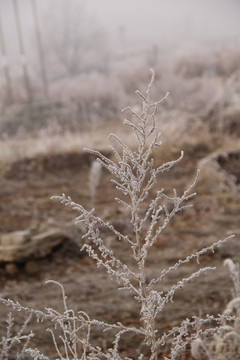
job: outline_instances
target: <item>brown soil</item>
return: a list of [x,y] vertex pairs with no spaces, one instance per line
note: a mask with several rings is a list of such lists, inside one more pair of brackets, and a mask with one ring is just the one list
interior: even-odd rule
[[[88,195],[88,171],[92,158],[89,154],[71,153],[23,160],[10,165],[1,176],[0,183],[1,201],[0,205],[1,233],[30,229],[34,234],[55,227],[65,230],[69,240],[47,257],[39,260],[30,260],[26,263],[17,264],[17,270],[14,275],[9,274],[6,264],[1,264],[0,271],[1,297],[16,300],[26,306],[43,310],[46,306],[62,310],[61,294],[54,284],[45,284],[46,280],[51,279],[59,281],[64,285],[70,307],[77,311],[84,310],[93,318],[101,319],[107,322],[121,322],[134,325],[139,323],[137,307],[130,294],[122,292],[120,298],[115,281],[110,281],[105,272],[96,268],[94,262],[79,250],[81,243],[81,230],[74,227],[73,220],[76,213],[49,198],[53,195],[65,193],[89,209],[93,206]],[[163,269],[172,265],[179,259],[233,233],[237,235],[231,242],[214,253],[210,253],[201,259],[201,265],[217,266],[217,270],[202,276],[194,282],[175,294],[175,301],[167,306],[158,322],[159,330],[164,331],[179,323],[186,317],[208,313],[219,314],[231,297],[231,284],[226,270],[223,266],[223,260],[228,257],[238,262],[240,249],[239,238],[239,218],[240,196],[227,193],[209,197],[202,195],[193,199],[194,208],[176,216],[159,240],[150,254],[147,266],[149,278]],[[104,173],[94,206],[98,215],[112,221],[124,231],[129,231],[126,212],[113,200],[116,194],[108,173]],[[196,160],[199,156],[198,149],[191,149],[191,159],[187,153],[185,159],[170,172],[162,176],[159,187],[163,187],[168,191],[174,187],[181,192],[190,181],[196,169]],[[32,327],[36,334],[31,347],[37,347],[52,360],[55,354],[50,335],[45,333],[46,324],[33,322]],[[181,267],[177,272],[171,273],[162,285],[162,290],[165,291],[183,277],[199,268],[195,261]],[[109,244],[115,252],[131,266],[134,266],[127,245],[113,238],[108,238]],[[128,336],[121,343],[123,353],[131,345],[132,358],[136,358],[139,345],[137,340]],[[92,337],[102,346],[109,341],[109,335],[95,331]],[[0,309],[1,323],[0,331],[3,336],[7,328],[3,322],[7,309],[1,305]],[[22,318],[14,313],[16,326],[20,324]],[[207,149],[200,150],[202,157]],[[186,353],[186,359],[191,357]]]

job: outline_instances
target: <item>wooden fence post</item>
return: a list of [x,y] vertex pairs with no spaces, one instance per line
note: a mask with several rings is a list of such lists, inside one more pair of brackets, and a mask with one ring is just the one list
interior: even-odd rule
[[29,102],[32,102],[33,98],[30,84],[27,65],[26,59],[24,46],[22,36],[20,20],[18,6],[17,0],[13,0],[14,10],[16,24],[18,37],[19,48],[21,57],[21,61],[25,86],[28,99]]
[[45,98],[47,101],[49,98],[49,94],[47,77],[45,64],[44,53],[43,53],[41,37],[40,28],[38,19],[37,8],[35,0],[31,0],[33,16],[34,22],[37,45],[39,57],[40,62],[41,74],[42,79],[43,87]]
[[7,87],[7,91],[8,103],[11,104],[13,103],[13,97],[11,80],[9,70],[9,66],[6,53],[4,38],[2,25],[1,21],[1,17],[0,20],[0,45],[2,61],[2,66],[4,73]]

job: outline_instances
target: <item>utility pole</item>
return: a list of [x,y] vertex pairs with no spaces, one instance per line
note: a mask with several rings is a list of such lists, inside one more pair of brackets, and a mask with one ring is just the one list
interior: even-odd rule
[[48,100],[49,98],[49,94],[47,77],[45,63],[43,50],[42,45],[40,29],[38,18],[36,2],[36,0],[31,0],[33,16],[35,28],[35,32],[36,36],[37,44],[38,51],[40,63],[41,72],[43,87],[45,99]]
[[32,102],[33,98],[29,80],[28,70],[26,60],[25,51],[22,36],[20,20],[18,6],[17,0],[13,0],[14,11],[16,23],[18,38],[19,48],[21,57],[21,61],[25,86],[28,99],[29,102]]
[[1,54],[2,62],[1,60],[3,70],[4,72],[7,88],[7,91],[8,103],[11,104],[13,103],[13,97],[11,81],[10,75],[8,62],[6,54],[6,50],[5,45],[3,31],[1,20],[1,16],[0,18],[0,46]]

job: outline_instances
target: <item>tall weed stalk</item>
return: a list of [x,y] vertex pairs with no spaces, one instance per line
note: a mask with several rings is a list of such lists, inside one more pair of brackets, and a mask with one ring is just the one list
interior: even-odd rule
[[[189,202],[196,194],[193,190],[198,178],[198,171],[194,182],[179,196],[174,188],[171,196],[167,195],[163,188],[156,189],[162,174],[172,169],[183,157],[182,151],[178,159],[154,167],[153,150],[161,145],[160,133],[156,126],[155,119],[160,103],[165,99],[167,95],[161,101],[151,101],[150,96],[154,78],[154,71],[146,92],[135,91],[142,103],[142,108],[139,113],[130,107],[124,109],[130,113],[130,119],[125,119],[124,124],[136,137],[137,147],[132,149],[114,133],[108,137],[115,142],[115,146],[110,146],[114,158],[108,158],[98,151],[86,149],[89,153],[96,155],[98,163],[112,174],[112,180],[120,194],[115,200],[129,212],[129,225],[132,229],[128,235],[122,234],[110,223],[97,216],[94,209],[88,210],[65,195],[52,197],[79,212],[75,223],[84,225],[86,230],[83,239],[85,243],[82,248],[95,260],[97,265],[106,270],[111,279],[117,280],[120,289],[131,292],[139,310],[139,326],[127,326],[120,322],[112,324],[90,318],[88,314],[81,311],[76,313],[68,306],[63,286],[55,282],[61,288],[64,311],[60,313],[53,309],[47,308],[45,313],[23,307],[19,304],[8,300],[0,300],[5,303],[29,314],[34,314],[40,319],[45,321],[50,320],[61,332],[59,339],[63,344],[60,348],[55,330],[49,330],[59,359],[64,360],[95,360],[106,359],[117,360],[130,358],[121,354],[120,347],[120,341],[124,335],[132,333],[141,338],[146,349],[144,354],[139,354],[136,349],[134,359],[142,359],[157,360],[163,346],[171,341],[171,348],[169,354],[165,359],[177,359],[186,348],[189,343],[212,330],[203,330],[204,326],[212,321],[212,317],[186,319],[178,326],[165,333],[161,333],[157,327],[157,323],[162,311],[173,298],[176,291],[204,273],[215,268],[209,266],[202,268],[177,282],[165,294],[161,288],[161,284],[167,275],[178,270],[180,266],[194,259],[198,261],[199,257],[208,251],[213,251],[231,238],[231,236],[184,258],[179,260],[175,265],[161,271],[158,276],[150,279],[146,276],[147,262],[152,248],[176,214],[192,206]],[[101,231],[104,227],[111,231],[114,237],[127,244],[130,255],[136,264],[131,268],[118,257],[107,245]],[[92,328],[97,326],[102,331],[110,331],[114,337],[113,342],[106,348],[102,348],[93,344],[91,336]],[[48,359],[36,349],[28,349],[27,352],[35,359]],[[129,349],[132,354],[134,349],[129,344]],[[220,318],[215,320],[221,326]]]

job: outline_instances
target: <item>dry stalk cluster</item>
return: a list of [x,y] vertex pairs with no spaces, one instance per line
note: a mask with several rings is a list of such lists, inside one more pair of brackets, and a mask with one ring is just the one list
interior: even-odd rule
[[[132,333],[144,343],[145,352],[140,354],[138,349],[133,349],[129,346],[131,354],[135,351],[134,359],[142,359],[157,360],[162,349],[167,344],[171,343],[171,348],[164,360],[177,360],[190,344],[203,344],[200,339],[218,332],[218,328],[222,326],[223,319],[230,321],[237,318],[229,313],[218,318],[210,316],[204,319],[196,317],[184,320],[179,326],[173,328],[167,332],[161,333],[157,327],[157,323],[162,311],[173,299],[176,291],[197,278],[203,273],[213,270],[213,267],[201,267],[195,272],[177,282],[166,292],[161,291],[161,284],[165,277],[178,270],[180,266],[192,260],[197,260],[208,251],[212,251],[228,241],[231,237],[221,240],[210,246],[179,260],[176,264],[160,272],[158,276],[150,279],[146,275],[147,263],[150,251],[174,216],[192,205],[187,202],[197,194],[192,192],[198,177],[198,172],[194,183],[179,196],[174,188],[172,196],[167,195],[163,189],[155,190],[158,181],[162,174],[168,171],[182,159],[183,153],[177,159],[155,167],[152,154],[154,149],[161,145],[160,133],[156,127],[155,118],[159,105],[166,97],[156,103],[150,100],[151,89],[154,79],[154,72],[145,94],[136,91],[142,102],[142,109],[138,112],[129,107],[125,110],[130,112],[130,119],[123,122],[134,134],[138,143],[137,149],[133,150],[122,140],[116,135],[111,134],[109,138],[116,142],[116,146],[110,146],[115,159],[110,159],[97,151],[86,149],[90,153],[97,156],[99,164],[111,173],[113,183],[122,195],[114,199],[129,211],[129,221],[132,231],[128,236],[116,230],[113,225],[94,214],[94,209],[88,210],[65,195],[53,197],[78,212],[76,223],[84,225],[86,229],[83,248],[96,262],[97,266],[106,270],[110,277],[118,282],[119,289],[131,292],[139,310],[139,326],[129,326],[119,322],[112,324],[93,319],[83,311],[76,313],[68,306],[63,286],[55,282],[61,288],[64,311],[60,313],[53,309],[47,307],[45,312],[26,308],[17,303],[10,300],[0,300],[5,304],[29,315],[35,315],[39,321],[49,321],[54,324],[53,329],[49,330],[57,353],[57,359],[66,360],[118,360],[123,359],[130,360],[131,358],[121,354],[120,345],[123,336]],[[134,260],[135,264],[132,268],[122,261],[114,251],[108,247],[100,229],[106,228],[113,233],[114,237],[128,245],[129,252]],[[99,327],[99,331],[110,332],[114,338],[113,342],[105,347],[95,346],[92,340],[92,327]],[[41,354],[38,349],[28,349],[24,348],[25,353],[35,359],[48,359],[45,355]],[[205,325],[214,321],[216,324],[215,328],[206,329]],[[95,196],[96,183],[93,183],[91,193]],[[98,173],[100,168],[96,166],[92,171]],[[56,329],[61,333],[60,337],[56,334]],[[173,204],[167,207],[166,202]],[[232,272],[233,277],[238,275]],[[61,340],[62,346],[58,346]],[[1,359],[7,358],[2,355]]]
[[210,336],[206,337],[206,336],[199,337],[192,342],[191,349],[192,354],[195,359],[210,360],[236,360],[240,359],[240,281],[239,264],[235,264],[231,259],[225,259],[224,264],[228,269],[234,286],[232,292],[232,300],[227,305],[223,313],[219,318],[217,322],[219,326],[216,326],[212,329],[208,329]]
[[91,165],[89,173],[89,190],[92,203],[93,204],[95,200],[96,202],[97,190],[98,186],[100,182],[102,171],[102,167],[101,162],[97,161],[99,160],[94,160]]

